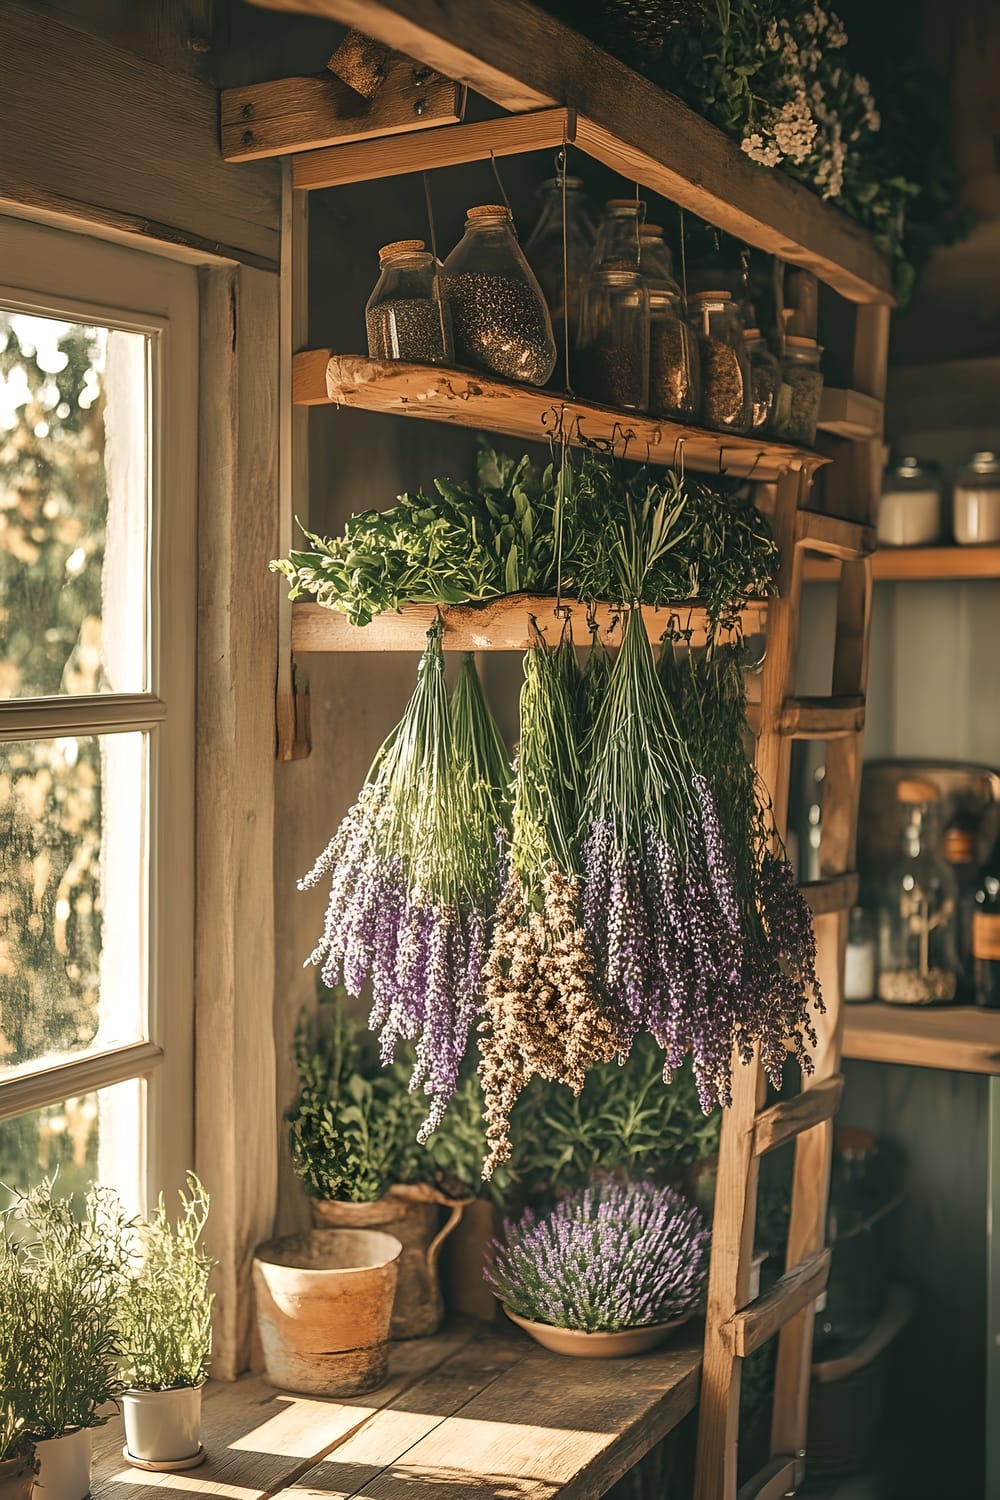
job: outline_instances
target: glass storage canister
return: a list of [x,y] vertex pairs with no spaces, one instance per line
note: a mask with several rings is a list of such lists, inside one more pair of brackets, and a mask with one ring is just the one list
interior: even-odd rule
[[618,409],[645,411],[648,405],[650,312],[649,296],[639,271],[626,262],[611,262],[589,274],[583,292],[577,356],[575,384],[581,394],[595,401]]
[[751,417],[749,366],[745,348],[740,312],[729,291],[707,290],[695,294],[689,317],[699,336],[702,418],[707,427],[741,433],[749,432]]
[[875,998],[877,965],[876,958],[876,924],[874,914],[860,905],[854,907],[850,913],[845,954],[844,999],[850,1002],[869,1002]]
[[[581,287],[593,259],[597,232],[581,178],[558,175],[541,183],[539,191],[542,205],[538,220],[524,248],[524,254],[538,281],[548,306],[557,348],[562,356],[567,323],[572,350],[579,321]],[[564,266],[563,221],[565,207],[566,294],[564,298]]]
[[937,853],[937,832],[934,815],[938,796],[937,788],[927,782],[905,780],[897,783],[896,794],[906,813],[901,855],[887,877],[879,909],[879,957],[878,998],[889,1003],[919,1005],[955,1000],[959,971],[956,945],[957,889],[952,871]]
[[823,384],[823,376],[820,368],[821,348],[813,337],[788,336],[785,340],[785,349],[781,370],[781,383],[773,423],[773,434],[785,441],[811,446],[815,441]]
[[653,414],[689,421],[697,420],[700,404],[699,360],[697,340],[686,320],[683,296],[673,274],[672,258],[659,225],[644,224],[639,230],[639,258],[640,270],[649,295],[650,327],[649,411]]
[[371,358],[448,364],[455,359],[450,311],[442,296],[437,261],[425,248],[423,240],[405,240],[386,245],[379,250],[381,275],[366,306],[365,315],[369,354]]
[[933,545],[941,540],[942,526],[942,487],[938,465],[912,456],[907,456],[888,466],[884,473],[877,518],[877,540],[881,547],[907,547]]
[[955,542],[962,545],[995,545],[1000,543],[1000,453],[985,450],[970,454],[964,461],[958,472],[953,492],[953,529]]
[[758,328],[748,328],[745,333],[745,344],[750,371],[751,413],[751,433],[762,433],[769,430],[774,417],[781,381],[781,365]]
[[598,270],[613,265],[618,266],[626,264],[638,271],[640,259],[640,235],[645,212],[645,203],[636,199],[611,199],[605,203],[598,229],[597,238],[591,269]]
[[443,269],[444,294],[451,309],[456,357],[460,363],[507,378],[543,386],[555,369],[556,351],[551,322],[542,291],[516,239],[510,211],[503,205],[481,205],[468,209],[463,238],[447,257]]

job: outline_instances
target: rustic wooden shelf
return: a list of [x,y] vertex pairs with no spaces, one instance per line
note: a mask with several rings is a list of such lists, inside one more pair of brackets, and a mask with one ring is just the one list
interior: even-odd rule
[[[409,1500],[417,1493],[466,1497],[514,1495],[530,1500],[602,1494],[682,1420],[697,1404],[702,1335],[696,1324],[662,1349],[634,1359],[572,1361],[549,1353],[506,1327],[451,1329],[437,1335],[392,1346],[388,1383],[367,1395],[336,1400],[277,1392],[260,1377],[246,1377],[232,1384],[209,1382],[204,1403],[205,1465],[177,1477],[154,1477],[187,1496],[230,1496],[245,1500],[369,1497],[373,1500]],[[95,1432],[94,1500],[148,1500],[152,1477],[131,1467],[122,1455],[122,1422],[117,1415]]]
[[878,439],[882,435],[884,423],[884,402],[855,390],[830,387],[823,387],[818,423],[820,431],[858,441]]
[[[385,612],[363,628],[352,624],[340,611],[316,604],[298,603],[292,607],[292,651],[297,655],[325,652],[422,651],[426,643],[426,634],[439,614],[444,622],[443,649],[467,651],[526,651],[533,641],[532,622],[551,643],[558,640],[562,625],[555,597],[520,594],[468,605],[405,604],[399,612]],[[657,643],[671,616],[679,617],[684,629],[692,628],[695,645],[705,639],[705,610],[694,601],[657,609],[645,606],[643,614],[650,640]],[[620,637],[621,611],[616,605],[595,604],[591,612],[598,625],[600,640],[615,645]],[[577,645],[588,643],[588,607],[571,598],[563,598],[562,609],[570,611]],[[755,599],[741,614],[743,630],[747,636],[765,630],[767,603]]]
[[794,469],[813,470],[827,462],[821,455],[789,445],[716,433],[691,426],[609,408],[573,397],[452,367],[375,360],[318,349],[296,354],[293,364],[293,400],[299,406],[330,404],[474,427],[535,441],[556,438],[563,429],[573,447],[597,446],[616,455],[663,465],[682,462],[687,469],[766,481]]
[[[874,580],[891,581],[923,580],[928,581],[962,581],[1000,579],[1000,547],[963,547],[956,545],[943,547],[887,548],[875,552],[872,558],[872,572]],[[805,581],[835,581],[839,575],[839,565],[832,559],[808,556],[803,564]]]
[[967,1006],[892,1006],[876,1003],[845,1005],[843,1052],[845,1058],[996,1075],[1000,1075],[1000,1014]]

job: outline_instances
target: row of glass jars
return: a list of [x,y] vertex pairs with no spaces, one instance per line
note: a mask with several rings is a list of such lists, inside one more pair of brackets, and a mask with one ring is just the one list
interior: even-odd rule
[[[738,433],[767,433],[801,443],[813,442],[822,384],[818,345],[810,339],[788,339],[784,362],[778,363],[758,329],[744,329],[740,308],[728,290],[697,292],[689,312],[673,274],[670,252],[660,227],[641,223],[644,205],[635,200],[613,200],[607,205],[586,275],[580,273],[587,250],[586,221],[562,200],[580,196],[578,179],[546,185],[550,201],[526,249],[540,272],[541,286],[516,240],[509,209],[489,204],[468,209],[464,236],[441,268],[418,240],[396,242],[380,251],[381,276],[366,309],[369,354],[376,358],[459,363],[540,386],[551,377],[557,361],[556,334],[564,347],[568,331],[576,349],[568,376],[579,393],[618,409],[642,411]],[[553,188],[559,193],[558,219],[551,202]],[[559,262],[553,257],[557,229]]]

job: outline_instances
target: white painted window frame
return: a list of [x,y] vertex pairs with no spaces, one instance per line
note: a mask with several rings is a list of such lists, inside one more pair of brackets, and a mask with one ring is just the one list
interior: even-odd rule
[[[78,734],[148,732],[147,1040],[25,1069],[0,1084],[0,1120],[131,1079],[141,1080],[143,1099],[143,1180],[136,1185],[147,1206],[161,1189],[173,1190],[194,1160],[193,1044],[194,990],[195,692],[196,687],[199,302],[197,270],[174,259],[65,230],[0,217],[0,303],[32,312],[145,333],[150,339],[150,512],[148,518],[148,676],[146,692],[0,701],[0,741]],[[135,1141],[123,1143],[134,1156]]]

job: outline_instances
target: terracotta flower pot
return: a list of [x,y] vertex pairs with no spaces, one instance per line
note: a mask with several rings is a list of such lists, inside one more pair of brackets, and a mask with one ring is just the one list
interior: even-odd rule
[[491,1200],[475,1199],[466,1205],[459,1224],[445,1245],[441,1258],[441,1279],[446,1303],[450,1312],[459,1316],[471,1317],[486,1322],[492,1322],[496,1316],[498,1303],[483,1275],[489,1246],[500,1226],[500,1217]]
[[337,1229],[290,1236],[259,1246],[252,1266],[258,1321],[268,1380],[279,1388],[302,1393],[335,1396],[356,1394],[376,1388],[386,1379],[390,1325],[402,1245],[394,1236],[371,1230]]
[[186,1464],[201,1453],[201,1419],[202,1385],[165,1390],[133,1389],[124,1392],[121,1401],[128,1456],[144,1463],[154,1463],[160,1466],[175,1463]]
[[57,1437],[40,1440],[37,1445],[38,1472],[34,1480],[33,1495],[35,1500],[84,1500],[90,1489],[92,1446],[92,1433],[90,1428],[81,1428]]
[[35,1475],[36,1463],[34,1446],[30,1446],[27,1451],[17,1456],[0,1461],[0,1500],[30,1500]]
[[[363,1205],[332,1200],[313,1200],[314,1223],[320,1228],[380,1230],[396,1237],[402,1245],[397,1292],[391,1327],[391,1338],[404,1339],[429,1335],[439,1330],[445,1313],[438,1271],[438,1258],[442,1245],[458,1224],[468,1200],[450,1200],[429,1185],[395,1185],[380,1199]],[[441,1205],[451,1210],[441,1226]]]
[[522,1318],[504,1304],[504,1312],[509,1319],[528,1334],[543,1347],[558,1354],[590,1358],[612,1358],[629,1356],[647,1352],[663,1342],[671,1333],[689,1321],[689,1316],[667,1322],[611,1332],[586,1332],[558,1327]]

